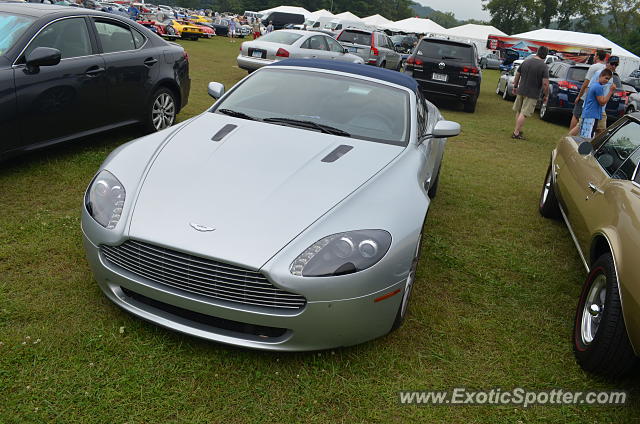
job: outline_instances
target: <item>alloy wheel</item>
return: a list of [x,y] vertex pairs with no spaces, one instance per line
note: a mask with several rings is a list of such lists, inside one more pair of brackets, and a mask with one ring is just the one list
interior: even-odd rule
[[158,131],[169,127],[173,124],[175,117],[175,104],[173,98],[167,93],[162,93],[154,100],[152,111],[152,120],[154,128]]
[[580,331],[583,345],[588,345],[593,341],[595,337],[604,312],[604,308],[606,296],[606,275],[600,274],[594,279],[584,304],[582,314]]

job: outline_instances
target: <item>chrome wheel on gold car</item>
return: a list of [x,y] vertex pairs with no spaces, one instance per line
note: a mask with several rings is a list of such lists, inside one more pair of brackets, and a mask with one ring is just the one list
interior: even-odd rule
[[593,263],[591,270],[584,284],[580,300],[577,306],[574,324],[573,338],[574,352],[577,362],[586,371],[613,378],[626,374],[636,365],[637,360],[629,340],[623,316],[615,265],[611,253],[606,253]]
[[550,163],[546,174],[539,201],[539,212],[543,217],[551,219],[559,219],[561,215],[559,205],[554,191],[552,175],[552,163]]

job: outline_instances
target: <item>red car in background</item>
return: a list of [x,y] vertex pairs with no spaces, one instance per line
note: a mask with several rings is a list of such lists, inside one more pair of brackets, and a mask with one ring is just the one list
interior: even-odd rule
[[139,15],[137,22],[163,38],[174,40],[180,38],[179,32],[171,25],[162,23],[156,20],[156,15],[143,13]]

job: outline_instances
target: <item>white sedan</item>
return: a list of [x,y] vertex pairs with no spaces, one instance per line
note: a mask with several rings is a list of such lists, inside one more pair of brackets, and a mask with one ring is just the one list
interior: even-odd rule
[[351,63],[364,64],[363,59],[356,55],[350,53],[335,39],[325,34],[315,31],[289,30],[278,30],[263,36],[256,40],[242,43],[237,62],[239,67],[246,70],[250,73],[255,70],[279,60],[288,58],[303,59],[321,59],[334,60]]

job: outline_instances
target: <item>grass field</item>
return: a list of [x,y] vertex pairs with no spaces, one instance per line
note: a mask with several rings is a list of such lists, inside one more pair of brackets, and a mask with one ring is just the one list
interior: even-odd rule
[[[103,423],[369,422],[392,423],[419,422],[489,423],[570,422],[630,422],[640,416],[636,379],[612,383],[586,376],[574,362],[570,340],[574,310],[585,273],[565,226],[539,217],[536,204],[552,147],[567,128],[532,118],[525,125],[526,142],[510,139],[514,119],[508,103],[494,94],[498,72],[486,70],[476,114],[468,114],[441,104],[445,118],[461,122],[463,133],[448,143],[439,190],[426,223],[419,273],[407,321],[399,331],[363,345],[314,353],[289,354],[249,351],[206,342],[159,328],[124,313],[104,297],[91,275],[83,253],[79,220],[83,191],[104,158],[115,147],[140,135],[136,129],[121,130],[25,156],[0,164],[0,423],[46,422]],[[444,390],[456,387],[509,390],[518,387],[539,390],[558,388],[577,391],[618,389],[631,390],[631,405],[623,407],[587,406],[400,406],[398,390]],[[220,81],[229,87],[246,74],[234,65],[239,45],[222,38],[182,43],[190,54],[192,85],[189,105],[180,115],[181,121],[203,111],[212,101],[206,94],[207,81]]]

